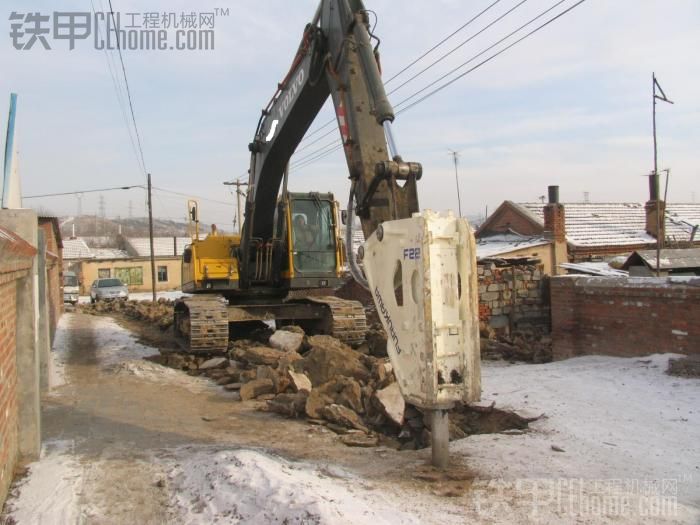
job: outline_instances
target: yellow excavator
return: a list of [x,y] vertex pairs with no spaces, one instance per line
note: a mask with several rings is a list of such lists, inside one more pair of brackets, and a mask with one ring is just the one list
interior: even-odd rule
[[278,324],[298,324],[308,332],[330,334],[349,344],[355,344],[363,341],[367,328],[362,304],[326,295],[303,296],[320,290],[328,293],[343,283],[344,261],[338,221],[340,213],[338,204],[331,193],[295,193],[284,191],[275,206],[273,234],[265,243],[261,239],[254,244],[255,259],[249,287],[241,287],[241,235],[220,235],[215,228],[207,236],[200,236],[198,206],[195,200],[188,203],[192,241],[184,251],[182,259],[182,290],[194,296],[180,301],[175,306],[175,332],[191,352],[217,352],[227,349],[230,328],[235,330],[236,323],[274,319]]

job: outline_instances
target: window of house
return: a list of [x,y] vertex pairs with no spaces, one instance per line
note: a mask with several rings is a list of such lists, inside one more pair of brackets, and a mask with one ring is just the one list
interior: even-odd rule
[[143,285],[143,267],[130,267],[128,268],[115,268],[114,273],[115,277],[121,280],[124,284],[129,285]]
[[111,278],[111,272],[110,268],[99,268],[98,271],[98,278]]
[[167,266],[158,266],[157,269],[157,278],[158,282],[167,282],[168,280],[168,271]]

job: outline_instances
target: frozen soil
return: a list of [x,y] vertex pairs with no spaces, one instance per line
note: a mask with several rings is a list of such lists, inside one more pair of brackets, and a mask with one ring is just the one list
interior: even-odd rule
[[210,382],[142,360],[158,351],[137,341],[133,334],[106,317],[65,314],[60,323],[54,351],[54,388],[44,401],[42,458],[14,486],[1,519],[23,523],[375,523],[573,523],[697,523],[700,518],[700,381],[664,375],[670,356],[653,356],[645,360],[587,357],[543,365],[485,364],[483,372],[484,407],[510,408],[527,416],[545,414],[527,430],[471,436],[451,443],[453,467],[441,473],[428,466],[430,450],[401,452],[381,447],[362,449],[347,447],[328,429],[258,411],[262,402],[238,402]]

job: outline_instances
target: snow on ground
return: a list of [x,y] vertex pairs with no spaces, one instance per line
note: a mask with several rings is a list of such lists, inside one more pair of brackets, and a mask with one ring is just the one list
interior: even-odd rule
[[[114,365],[125,361],[159,354],[156,349],[142,344],[136,341],[136,337],[130,332],[120,326],[111,317],[94,316],[92,320],[92,336],[95,340],[91,342],[95,349],[95,357],[102,366]],[[53,358],[57,379],[61,378],[70,354],[73,337],[80,337],[80,334],[75,333],[75,324],[76,314],[67,312],[59,320],[53,348]]]
[[259,451],[247,449],[213,451],[207,448],[179,449],[179,461],[171,470],[168,477],[174,504],[180,509],[183,523],[194,525],[214,523],[307,523],[350,524],[421,523],[419,517],[383,497],[381,491],[366,488],[363,480],[352,474],[339,468],[329,467],[324,468],[316,464],[293,462],[278,456]]
[[83,469],[75,457],[70,454],[71,442],[65,441],[52,441],[44,444],[41,453],[41,460],[30,465],[27,476],[12,488],[10,496],[17,495],[16,499],[10,499],[4,511],[18,524],[30,524],[45,525],[78,523],[80,515],[79,495],[83,480]]
[[543,503],[551,503],[546,497],[563,498],[585,511],[595,494],[620,491],[631,497],[633,507],[627,515],[643,517],[647,511],[659,519],[677,516],[682,522],[697,523],[700,519],[700,380],[671,377],[664,373],[672,353],[639,358],[619,358],[600,356],[588,356],[540,365],[518,365],[486,364],[482,369],[483,403],[495,401],[498,408],[546,415],[529,426],[532,430],[522,435],[477,435],[451,444],[452,452],[469,456],[469,461],[482,472],[502,482],[505,488],[517,491],[519,487],[526,491],[521,497],[532,497],[532,490],[540,490]]

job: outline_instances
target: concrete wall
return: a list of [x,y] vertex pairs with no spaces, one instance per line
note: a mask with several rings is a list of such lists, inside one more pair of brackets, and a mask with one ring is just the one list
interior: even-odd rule
[[700,278],[683,281],[677,278],[648,278],[564,276],[551,278],[552,336],[554,359],[564,359],[580,355],[597,354],[620,356],[637,356],[668,352],[700,354]]
[[40,219],[39,224],[40,229],[44,232],[44,236],[46,253],[46,276],[47,282],[46,286],[49,328],[51,342],[53,342],[58,321],[64,310],[63,305],[62,268],[62,249],[56,232],[51,221]]
[[497,267],[493,262],[478,265],[479,295],[479,315],[482,331],[493,332],[500,335],[512,335],[518,332],[545,333],[549,331],[549,309],[547,287],[543,264]]
[[[150,292],[152,288],[150,258],[137,258],[139,259],[90,260],[81,262],[79,274],[81,281],[81,294],[85,295],[89,294],[91,284],[98,277],[100,269],[109,270],[109,277],[118,277],[116,269],[125,268],[141,268],[143,284],[129,284],[129,292]],[[163,291],[180,289],[181,284],[181,261],[179,257],[156,257],[156,290]],[[158,281],[158,266],[163,266],[167,268],[167,281]]]
[[48,334],[48,327],[40,324],[37,310],[39,285],[37,247],[39,238],[36,215],[30,210],[0,210],[0,507],[3,503],[18,460],[37,460],[40,450],[40,373],[42,360],[48,363],[49,347],[40,345],[39,333],[43,328]]

